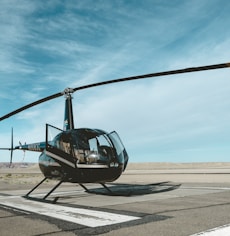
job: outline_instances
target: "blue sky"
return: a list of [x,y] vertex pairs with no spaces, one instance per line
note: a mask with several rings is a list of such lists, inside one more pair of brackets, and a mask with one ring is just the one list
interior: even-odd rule
[[[73,87],[101,81],[136,75],[189,67],[230,62],[230,29],[230,0],[221,5],[219,0],[141,0],[126,0],[42,1],[32,1],[0,0],[0,82],[0,116],[39,99],[64,90],[67,87]],[[76,127],[100,128],[109,131],[116,130],[122,139],[132,162],[187,162],[230,161],[230,79],[229,81],[230,69],[202,72],[135,81],[76,92],[73,101]],[[14,126],[14,144],[18,146],[18,141],[30,143],[45,140],[45,123],[63,128],[64,98],[61,97],[30,109],[0,122],[0,142],[2,147],[10,147],[10,129]],[[37,161],[39,153],[26,152],[25,161]],[[1,161],[9,161],[9,151],[1,151]],[[14,161],[22,161],[23,153],[15,150]]]

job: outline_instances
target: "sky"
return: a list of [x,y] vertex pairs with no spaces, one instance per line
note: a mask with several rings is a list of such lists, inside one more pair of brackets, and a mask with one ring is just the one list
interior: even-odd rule
[[[230,62],[229,48],[230,44],[230,1],[208,0],[86,0],[52,0],[48,1],[12,0],[0,0],[0,117],[22,106],[61,91],[68,87],[73,88],[83,85],[102,81],[149,73]],[[124,143],[131,162],[230,162],[230,68],[218,70],[160,77],[111,85],[79,91],[73,94],[73,103],[75,128],[85,127],[102,129],[108,132],[116,130]],[[11,147],[11,126],[14,130],[14,147],[20,142],[27,143],[45,141],[45,123],[62,128],[64,116],[64,96],[29,109],[0,122],[0,147]],[[16,150],[13,158],[13,162],[37,162],[39,153],[28,152],[24,153]],[[0,151],[1,162],[9,161],[10,151]]]

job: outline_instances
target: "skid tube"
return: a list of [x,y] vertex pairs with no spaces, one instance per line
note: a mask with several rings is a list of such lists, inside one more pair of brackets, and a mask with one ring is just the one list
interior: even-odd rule
[[[40,199],[33,197],[28,196],[41,185],[44,181],[48,179],[46,176],[42,181],[41,181],[33,188],[24,196],[25,198],[34,200],[45,201],[48,196],[50,196],[50,194],[54,192],[63,182],[65,182],[64,180],[60,180],[45,196],[41,199]],[[105,188],[110,195],[115,195],[111,189],[104,184],[106,183],[98,183],[100,184]],[[94,192],[89,189],[84,185],[80,183],[78,184],[83,188],[84,188],[85,191],[89,193],[96,193]],[[55,197],[53,201],[52,202],[52,203],[56,203],[59,198],[60,197]]]

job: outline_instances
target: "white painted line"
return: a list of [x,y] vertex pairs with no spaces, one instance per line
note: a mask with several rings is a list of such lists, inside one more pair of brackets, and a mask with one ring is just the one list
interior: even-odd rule
[[228,187],[210,187],[212,186],[208,187],[183,187],[182,185],[181,189],[200,189],[215,190],[230,190],[230,188]]
[[225,225],[211,229],[206,231],[191,235],[192,236],[225,236],[230,235],[230,224],[226,224],[228,225]]
[[10,207],[20,209],[26,211],[35,213],[59,219],[78,224],[83,225],[90,227],[96,227],[109,225],[121,223],[140,219],[139,217],[110,213],[103,211],[98,211],[79,208],[68,207],[64,206],[51,204],[42,202],[33,201],[20,197],[17,199],[12,200],[14,201],[9,201],[9,199],[1,199],[1,204]]

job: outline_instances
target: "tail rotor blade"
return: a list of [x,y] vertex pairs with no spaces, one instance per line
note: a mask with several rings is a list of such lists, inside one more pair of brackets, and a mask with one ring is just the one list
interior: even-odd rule
[[11,149],[10,162],[9,167],[11,167],[13,155],[13,149],[14,151],[13,142],[13,127],[11,130]]
[[11,147],[9,148],[0,148],[0,150],[7,150],[11,151],[10,158],[9,169],[11,167],[13,156],[13,152],[15,149],[13,145],[14,145],[13,142],[13,127],[11,130]]
[[13,149],[11,149],[11,153],[10,160],[9,169],[11,167],[12,163],[13,153]]

